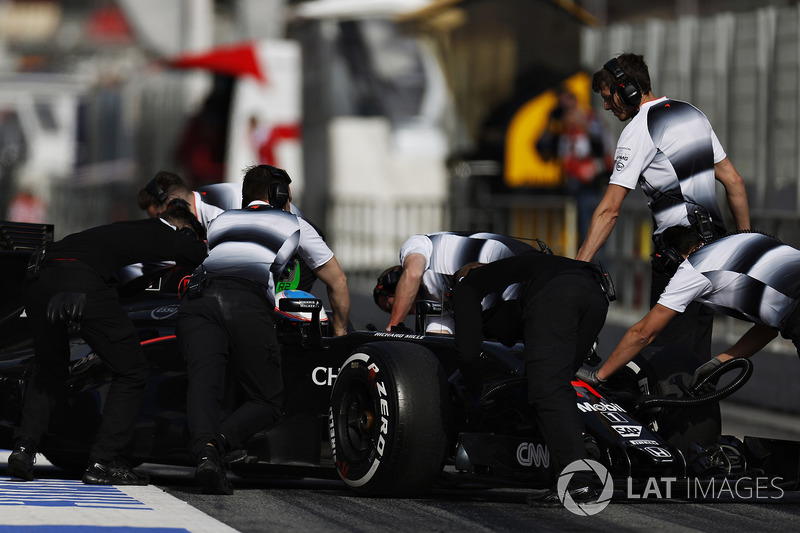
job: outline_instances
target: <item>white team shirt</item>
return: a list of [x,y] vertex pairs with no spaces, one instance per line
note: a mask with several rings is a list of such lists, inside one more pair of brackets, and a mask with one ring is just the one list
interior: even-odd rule
[[[420,254],[426,259],[421,285],[427,294],[427,298],[439,302],[443,302],[452,282],[452,275],[465,264],[476,261],[486,263],[507,257],[534,250],[531,246],[506,236],[490,233],[474,233],[470,235],[462,235],[452,232],[440,232],[429,234],[420,234],[410,237],[400,248],[400,264],[404,264],[406,258],[412,254]],[[430,318],[426,331],[441,331],[452,334],[454,330],[454,320],[450,315],[443,312],[442,317]],[[505,300],[515,298],[519,291],[519,285],[515,284],[508,287],[501,296]],[[488,295],[482,302],[484,310],[489,308],[498,295]]]
[[[271,207],[261,211],[251,212],[247,209],[225,211],[210,224],[208,235],[209,254],[203,264],[210,275],[242,277],[259,283],[268,289],[268,297],[274,301],[275,282],[295,252],[312,270],[321,267],[333,258],[333,253],[315,229],[306,221],[292,214]],[[268,206],[265,202],[255,201],[249,204],[248,208],[261,205]]]
[[716,197],[714,165],[724,159],[726,155],[706,116],[697,108],[688,103],[663,97],[644,104],[621,133],[615,152],[615,164],[609,183],[633,190],[639,184],[648,199],[648,204],[653,214],[655,235],[674,225],[691,226],[695,219],[694,210],[697,204],[703,206],[722,233],[722,218]]
[[800,251],[773,238],[759,233],[741,233],[718,239],[692,253],[680,266],[660,297],[658,303],[681,314],[692,301],[699,301],[727,315],[779,329],[797,304],[800,293]]
[[192,192],[194,200],[195,215],[200,223],[207,229],[211,221],[215,219],[220,214],[224,212],[224,210],[216,206],[204,202],[202,197],[198,192],[194,191]]

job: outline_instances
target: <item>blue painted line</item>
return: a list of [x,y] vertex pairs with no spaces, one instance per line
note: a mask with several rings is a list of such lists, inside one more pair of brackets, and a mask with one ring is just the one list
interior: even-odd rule
[[0,507],[18,507],[22,506],[39,507],[69,507],[115,509],[152,510],[142,503],[126,494],[113,486],[88,485],[76,480],[38,480],[29,482],[15,481],[8,478],[0,478]]

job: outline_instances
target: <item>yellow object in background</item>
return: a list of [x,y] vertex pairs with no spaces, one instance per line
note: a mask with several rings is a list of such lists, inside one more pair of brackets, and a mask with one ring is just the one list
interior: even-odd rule
[[[537,151],[536,144],[547,126],[550,113],[557,105],[557,88],[551,88],[528,101],[519,109],[510,122],[506,133],[505,174],[504,179],[507,186],[514,187],[531,187],[554,188],[562,185],[562,176],[561,167],[558,161],[545,161]],[[591,97],[591,76],[584,72],[578,72],[567,79],[561,84],[575,95],[581,108],[589,109]]]

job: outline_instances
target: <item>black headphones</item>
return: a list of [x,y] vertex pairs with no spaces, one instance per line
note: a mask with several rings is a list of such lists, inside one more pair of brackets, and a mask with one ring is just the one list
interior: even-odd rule
[[684,261],[684,257],[674,247],[664,245],[662,241],[661,244],[653,255],[653,266],[655,270],[670,277],[674,275],[682,262]]
[[156,198],[159,204],[164,204],[167,200],[167,195],[161,188],[158,183],[156,178],[152,178],[146,185],[145,190]]
[[395,294],[396,288],[402,274],[402,269],[393,268],[379,277],[373,291],[373,297],[376,304],[378,304],[379,298],[381,296],[390,296]]
[[268,194],[269,204],[278,209],[283,209],[289,200],[289,188],[288,184],[280,181],[272,181],[269,185]]
[[278,209],[283,209],[290,199],[289,186],[292,180],[286,171],[280,168],[265,164],[262,164],[257,166],[266,170],[272,180],[269,184],[268,189],[268,198],[270,205]]
[[[642,91],[638,84],[629,78],[622,69],[616,57],[614,57],[605,63],[603,68],[611,73],[615,79],[616,85],[610,88],[612,94],[618,94],[622,103],[629,107],[636,107],[640,104],[642,96]],[[624,82],[622,78],[628,78]]]

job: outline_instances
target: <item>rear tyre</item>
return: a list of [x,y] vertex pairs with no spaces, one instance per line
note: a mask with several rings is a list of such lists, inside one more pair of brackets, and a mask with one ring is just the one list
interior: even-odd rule
[[338,475],[350,488],[361,494],[387,496],[411,496],[429,489],[440,475],[447,453],[449,426],[452,422],[452,406],[444,370],[434,355],[426,348],[406,342],[381,342],[362,346],[349,357],[340,370],[332,391],[330,418],[330,438]]

